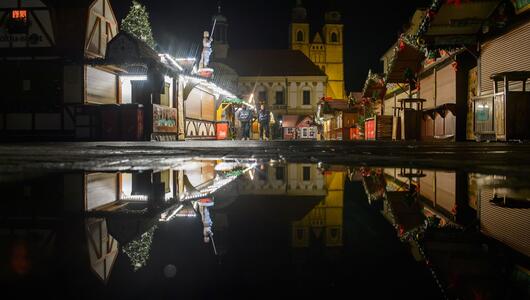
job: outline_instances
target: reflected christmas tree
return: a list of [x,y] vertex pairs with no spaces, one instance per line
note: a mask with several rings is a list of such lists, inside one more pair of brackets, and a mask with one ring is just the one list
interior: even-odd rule
[[156,224],[149,230],[145,233],[141,235],[138,239],[134,240],[123,246],[123,252],[128,256],[135,271],[136,271],[147,265],[148,260],[150,255],[150,250],[154,234],[157,228]]

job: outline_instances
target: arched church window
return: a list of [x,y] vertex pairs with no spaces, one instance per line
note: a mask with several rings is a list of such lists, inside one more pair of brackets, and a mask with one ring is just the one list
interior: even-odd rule
[[297,41],[299,42],[303,42],[304,40],[304,35],[302,31],[298,31],[297,34]]
[[331,42],[336,43],[338,43],[338,34],[335,32],[334,31],[331,35]]

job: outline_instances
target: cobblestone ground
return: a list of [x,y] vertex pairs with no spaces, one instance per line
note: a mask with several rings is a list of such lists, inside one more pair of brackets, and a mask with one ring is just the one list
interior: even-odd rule
[[185,142],[107,142],[73,143],[44,143],[4,144],[0,145],[0,171],[14,172],[35,169],[44,169],[71,170],[75,169],[94,170],[119,170],[164,168],[192,158],[213,159],[238,159],[283,160],[290,162],[319,162],[333,164],[434,168],[501,174],[521,174],[530,173],[530,143],[435,143],[371,142],[272,141],[268,142],[252,141],[187,141]]

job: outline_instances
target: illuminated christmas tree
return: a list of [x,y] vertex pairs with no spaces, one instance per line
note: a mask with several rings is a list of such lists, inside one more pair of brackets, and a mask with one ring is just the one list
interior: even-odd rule
[[155,42],[153,36],[149,19],[149,14],[147,11],[146,7],[135,0],[133,0],[132,5],[126,17],[122,20],[121,29],[133,35],[139,39],[147,43],[151,48],[155,49]]

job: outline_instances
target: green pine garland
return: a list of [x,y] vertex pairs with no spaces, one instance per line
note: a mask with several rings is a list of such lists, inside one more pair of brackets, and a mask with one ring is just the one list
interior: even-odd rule
[[224,173],[225,177],[237,177],[241,176],[244,172],[244,170],[242,169],[234,169],[236,170],[229,171]]
[[245,101],[241,99],[235,98],[225,98],[224,100],[223,98],[223,103],[238,104],[240,105],[241,104],[245,103]]
[[153,36],[149,19],[149,14],[145,6],[141,4],[136,0],[132,0],[132,5],[127,16],[122,20],[121,29],[131,34],[144,42],[154,49],[156,44]]

